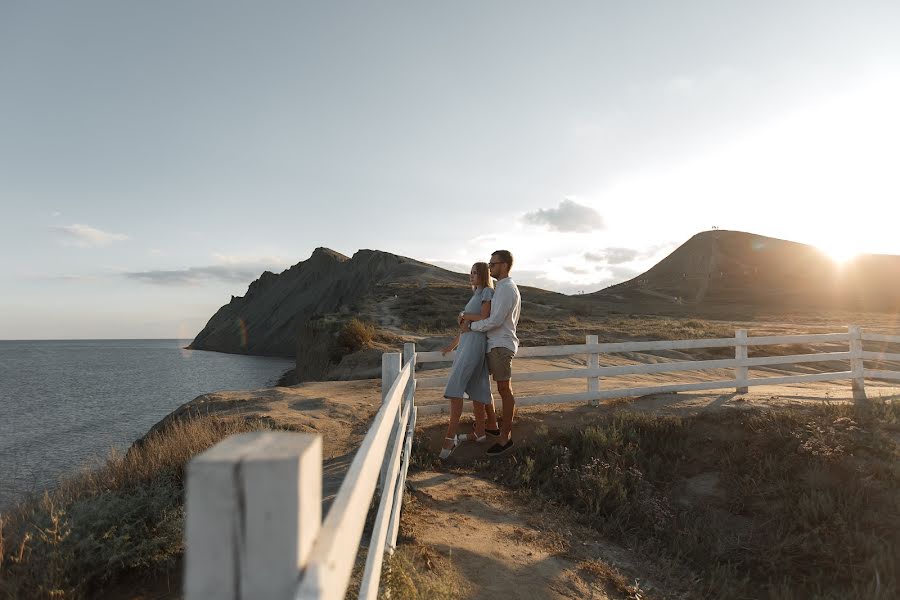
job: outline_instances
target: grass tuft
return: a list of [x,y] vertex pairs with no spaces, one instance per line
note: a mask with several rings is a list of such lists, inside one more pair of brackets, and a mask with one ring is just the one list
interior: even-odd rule
[[371,347],[376,334],[376,330],[374,324],[356,318],[352,318],[344,324],[338,336],[338,344],[352,353]]
[[445,573],[447,567],[441,565],[435,552],[426,547],[414,545],[401,545],[384,564],[379,597],[394,600],[453,600],[460,597],[461,591],[455,578]]
[[541,431],[504,466],[505,482],[541,497],[569,505],[595,529],[661,564],[671,565],[665,579],[688,594],[706,598],[892,598],[900,596],[900,427],[900,402],[875,400],[864,407],[826,405],[813,409],[729,411],[683,418],[628,413],[600,416],[579,430]]

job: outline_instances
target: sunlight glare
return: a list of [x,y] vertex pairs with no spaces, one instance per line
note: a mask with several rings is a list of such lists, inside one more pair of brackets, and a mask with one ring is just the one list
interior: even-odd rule
[[832,240],[824,244],[817,244],[816,247],[838,265],[843,265],[860,255],[862,252],[849,243],[839,240]]
[[[636,171],[593,192],[591,196],[604,199],[602,210],[609,223],[639,222],[645,235],[659,241],[688,237],[710,225],[812,244],[842,264],[862,252],[900,254],[892,220],[876,217],[892,213],[900,187],[900,180],[895,175],[900,155],[900,110],[900,77],[878,73],[843,94],[816,100],[722,143],[713,151],[688,157],[667,167]],[[652,207],[654,219],[647,219],[634,207]]]

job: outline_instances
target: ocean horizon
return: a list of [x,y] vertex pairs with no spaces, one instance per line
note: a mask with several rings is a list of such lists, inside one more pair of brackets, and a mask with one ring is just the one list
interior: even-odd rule
[[0,340],[0,510],[30,493],[38,493],[55,485],[60,478],[101,463],[114,448],[125,449],[176,408],[202,394],[223,390],[245,390],[272,386],[294,363],[292,359],[237,355],[186,349],[191,339],[63,339],[59,340]]

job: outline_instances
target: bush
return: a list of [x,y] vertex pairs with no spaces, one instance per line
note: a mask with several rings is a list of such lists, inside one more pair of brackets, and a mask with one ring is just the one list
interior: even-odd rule
[[344,347],[350,352],[355,352],[366,349],[372,346],[376,330],[374,324],[354,318],[345,323],[338,336],[338,344]]

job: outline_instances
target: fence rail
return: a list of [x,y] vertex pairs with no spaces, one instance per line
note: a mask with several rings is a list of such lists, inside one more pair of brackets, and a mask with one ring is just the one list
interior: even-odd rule
[[[663,393],[733,388],[738,393],[747,393],[752,386],[796,384],[829,381],[850,380],[854,391],[863,392],[865,378],[897,379],[896,371],[864,369],[864,361],[900,361],[900,353],[866,352],[861,348],[864,341],[900,344],[900,336],[865,333],[857,326],[849,326],[847,332],[818,334],[778,335],[749,337],[746,330],[737,330],[734,338],[601,343],[592,335],[586,336],[586,343],[547,347],[521,347],[515,358],[530,358],[572,356],[586,356],[586,367],[544,371],[516,372],[516,382],[549,381],[571,379],[586,379],[585,392],[517,397],[517,406],[526,406],[553,403],[569,403],[590,402],[615,398]],[[719,348],[734,347],[734,358],[607,366],[598,366],[602,354]],[[606,389],[602,387],[602,379],[616,376],[705,371],[715,369],[733,369],[734,377],[713,381],[677,383]],[[850,370],[843,369],[833,372],[772,377],[750,377],[749,368],[829,362],[850,361]],[[755,347],[808,345],[813,346],[841,344],[849,344],[846,351],[823,351],[801,354],[748,357],[749,349]],[[448,362],[455,358],[455,353],[423,352],[417,354],[418,364]],[[441,389],[447,382],[447,376],[418,377],[418,389]],[[444,404],[419,406],[419,414],[434,414],[448,411]]]
[[[378,501],[358,598],[377,598],[383,558],[394,550],[417,415],[444,410],[444,405],[416,406],[416,389],[437,389],[446,384],[447,377],[416,377],[416,364],[451,362],[456,353],[416,352],[413,344],[405,344],[403,354],[389,353],[382,356],[382,402],[323,522],[322,518],[322,446],[320,435],[273,432],[234,435],[193,459],[189,464],[186,507],[186,560],[185,593],[186,599],[344,599],[373,497]],[[900,336],[865,333],[856,325],[844,333],[749,337],[746,330],[737,330],[734,338],[599,343],[596,335],[586,336],[586,344],[520,348],[516,358],[585,355],[585,368],[516,373],[516,381],[551,381],[576,378],[586,380],[585,392],[518,397],[517,406],[593,401],[658,393],[733,388],[744,394],[751,386],[850,380],[854,391],[864,392],[864,379],[900,380],[900,371],[865,368],[865,361],[900,362],[900,353],[863,351],[863,342],[900,344]],[[608,366],[600,366],[602,354],[734,347],[735,358]],[[733,369],[735,376],[723,380],[603,389],[603,378],[626,375],[705,371],[713,369]],[[748,368],[849,360],[849,370],[822,373],[750,378]],[[847,342],[849,350],[748,358],[750,346],[831,344]]]

